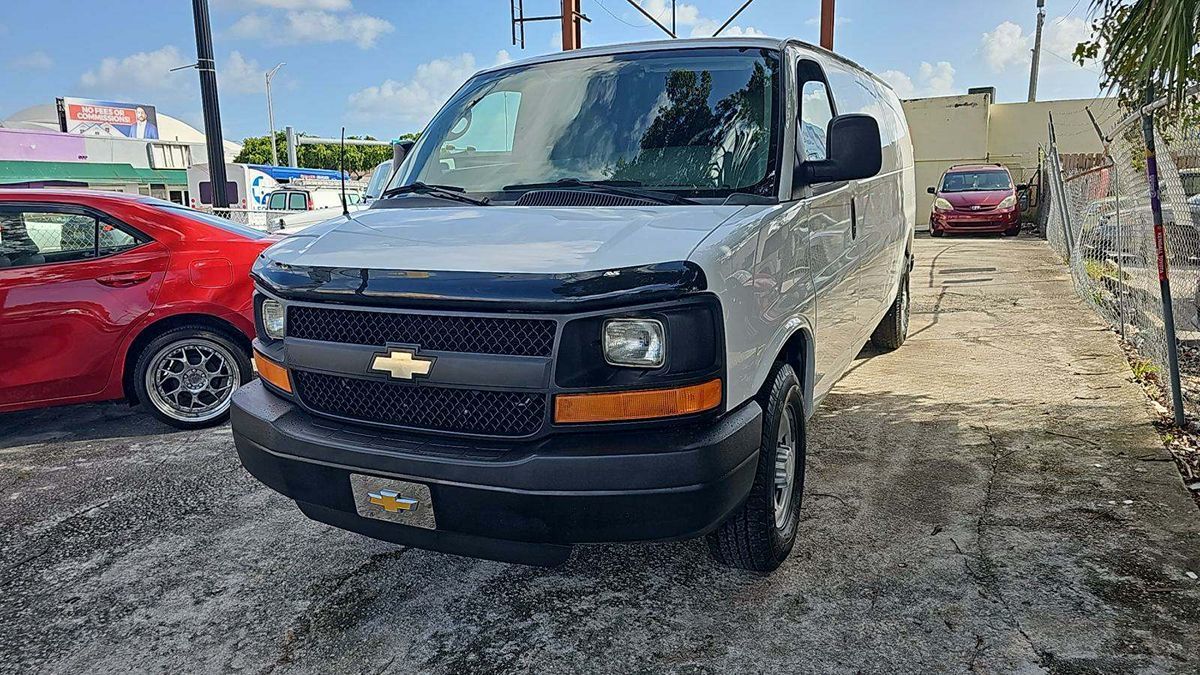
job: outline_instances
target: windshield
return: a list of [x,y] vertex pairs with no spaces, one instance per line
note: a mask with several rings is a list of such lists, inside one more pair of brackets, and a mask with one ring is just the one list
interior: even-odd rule
[[401,186],[416,182],[454,186],[497,199],[515,199],[521,190],[504,190],[505,186],[553,182],[568,178],[590,181],[618,181],[622,184],[698,197],[723,197],[738,191],[774,196],[779,94],[778,61],[774,51],[723,48],[648,52],[574,59],[489,72],[467,83],[435,117],[412,151],[414,160],[403,164],[390,186]]
[[957,172],[945,174],[940,192],[991,191],[1008,190],[1012,188],[1009,173],[1002,171],[980,171],[976,172]]

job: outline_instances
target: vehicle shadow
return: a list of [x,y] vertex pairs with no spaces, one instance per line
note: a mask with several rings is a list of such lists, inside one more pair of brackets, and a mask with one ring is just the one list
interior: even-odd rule
[[51,442],[82,441],[115,438],[164,436],[182,431],[158,421],[143,409],[123,402],[114,402],[54,407],[0,414],[0,449],[7,449],[28,445]]

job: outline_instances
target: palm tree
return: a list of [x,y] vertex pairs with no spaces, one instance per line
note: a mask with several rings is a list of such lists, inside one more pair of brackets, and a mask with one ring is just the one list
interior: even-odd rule
[[1181,108],[1186,99],[1189,87],[1200,84],[1200,54],[1197,47],[1200,42],[1200,0],[1092,0],[1091,10],[1096,17],[1092,40],[1079,44],[1074,55],[1078,62],[1099,58],[1104,72],[1104,85],[1112,89],[1120,88],[1122,99],[1128,102],[1143,101],[1147,89],[1167,94],[1173,108]]

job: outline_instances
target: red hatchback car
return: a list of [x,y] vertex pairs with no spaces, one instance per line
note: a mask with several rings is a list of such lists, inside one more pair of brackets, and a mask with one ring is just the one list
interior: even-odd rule
[[948,233],[1002,233],[1011,237],[1019,233],[1021,215],[1016,188],[1008,169],[1001,165],[958,165],[950,168],[943,174],[939,187],[929,187],[927,191],[935,196],[930,222],[930,235],[936,237]]
[[181,428],[198,428],[225,420],[233,390],[251,378],[250,343],[254,330],[249,270],[257,255],[275,239],[261,232],[169,202],[141,196],[88,191],[0,190],[0,413],[45,406],[119,399],[145,403],[159,419]]

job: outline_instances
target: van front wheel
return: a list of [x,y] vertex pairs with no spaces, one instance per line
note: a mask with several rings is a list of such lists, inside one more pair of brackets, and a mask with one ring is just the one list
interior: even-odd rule
[[906,265],[894,302],[872,335],[871,340],[876,347],[889,351],[897,349],[904,343],[908,331],[910,310],[909,275]]
[[802,399],[799,381],[792,367],[784,363],[776,363],[768,379],[768,386],[758,400],[765,411],[756,476],[746,501],[733,515],[708,536],[709,551],[714,559],[724,565],[762,573],[772,572],[786,559],[793,547],[797,532],[803,491],[806,448]]

